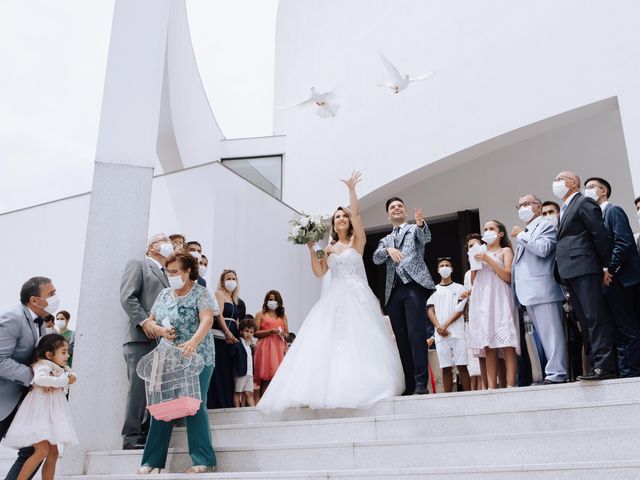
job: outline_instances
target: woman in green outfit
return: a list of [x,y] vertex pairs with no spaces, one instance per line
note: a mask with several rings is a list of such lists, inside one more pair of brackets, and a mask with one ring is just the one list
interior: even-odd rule
[[[143,324],[144,331],[156,337],[163,337],[174,342],[187,357],[197,352],[204,360],[205,366],[199,377],[201,395],[206,396],[214,367],[215,350],[211,331],[214,315],[218,315],[218,306],[216,300],[206,288],[197,284],[198,272],[198,260],[188,252],[174,252],[167,260],[165,270],[171,287],[162,290],[155,302],[149,317]],[[186,417],[186,425],[188,440],[188,447],[193,466],[188,469],[186,473],[204,473],[212,470],[216,463],[215,453],[212,446],[210,429],[205,399],[195,415]],[[165,466],[173,424],[152,418],[138,474],[147,474],[162,470]],[[168,318],[172,328],[165,328],[156,322]]]

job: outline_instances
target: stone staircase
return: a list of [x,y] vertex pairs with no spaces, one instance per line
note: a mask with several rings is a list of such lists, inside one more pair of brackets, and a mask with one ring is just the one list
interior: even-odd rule
[[[488,391],[393,398],[379,403],[367,409],[322,411],[299,409],[268,416],[251,408],[210,411],[214,445],[218,458],[218,473],[197,475],[202,479],[328,479],[360,479],[369,478],[412,479],[427,478],[453,480],[464,479],[640,479],[640,379],[620,379],[596,383],[579,383]],[[61,477],[67,480],[140,479],[134,472],[139,465],[141,451],[105,451],[88,453],[85,464],[85,475]],[[185,428],[175,428],[167,464],[168,472],[182,472],[191,464],[186,449]],[[159,475],[148,475],[149,479],[195,478],[191,475],[164,472]]]

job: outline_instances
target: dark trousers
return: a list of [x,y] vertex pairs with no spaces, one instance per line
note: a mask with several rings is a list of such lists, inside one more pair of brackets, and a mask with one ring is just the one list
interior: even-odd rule
[[602,274],[588,274],[564,280],[571,296],[571,303],[582,329],[583,336],[588,343],[590,350],[591,364],[593,368],[599,368],[607,372],[616,372],[616,363],[614,347],[614,336],[615,332],[614,325],[607,311],[602,290]]
[[[31,446],[19,448],[16,460],[7,474],[4,480],[16,480],[26,461],[36,450]],[[11,424],[21,402],[21,400],[9,415],[0,422],[0,439],[4,438]],[[29,478],[32,479],[36,474],[40,467],[39,465]]]
[[400,356],[405,378],[405,393],[410,394],[417,389],[426,389],[428,377],[428,348],[426,344],[427,336],[427,324],[426,301],[430,292],[420,285],[414,282],[403,284],[401,280],[397,278],[396,283],[391,292],[387,306],[387,312],[390,318]]
[[233,364],[230,346],[224,340],[215,338],[214,342],[215,348],[215,366],[207,392],[202,392],[203,398],[207,404],[207,408],[211,409],[226,408],[233,408],[234,383]]
[[612,283],[603,290],[606,302],[617,329],[617,335],[615,342],[618,359],[618,366],[620,377],[640,377],[640,319],[637,300],[640,295],[640,285],[625,287],[614,277]]
[[149,417],[146,407],[146,394],[144,381],[136,374],[136,368],[139,361],[143,356],[151,352],[156,346],[156,342],[131,342],[123,345],[123,350],[124,356],[127,366],[127,373],[129,382],[129,386],[125,411],[125,418],[122,430],[123,441],[123,445],[128,445],[140,442],[141,443],[145,442],[149,426]]

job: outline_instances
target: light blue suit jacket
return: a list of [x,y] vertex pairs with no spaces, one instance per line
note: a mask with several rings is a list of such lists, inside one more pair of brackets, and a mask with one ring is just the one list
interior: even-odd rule
[[20,305],[0,313],[0,419],[5,419],[15,408],[23,394],[30,385],[33,378],[33,373],[31,366],[36,345],[39,337],[37,327],[33,321],[27,306]]
[[561,287],[554,279],[554,268],[557,230],[555,226],[541,217],[537,217],[527,227],[527,231],[520,234],[516,239],[517,248],[512,266],[512,285],[518,302],[523,306],[563,301],[564,296]]

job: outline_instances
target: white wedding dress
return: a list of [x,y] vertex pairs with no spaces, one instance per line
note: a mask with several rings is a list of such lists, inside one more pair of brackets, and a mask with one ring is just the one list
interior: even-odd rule
[[366,407],[380,400],[402,394],[404,390],[404,375],[396,344],[391,335],[390,328],[382,315],[379,302],[368,285],[361,255],[351,247],[338,254],[331,254],[327,260],[332,280],[307,316],[295,340],[258,405],[258,409],[269,413],[295,407],[308,407],[320,409]]

